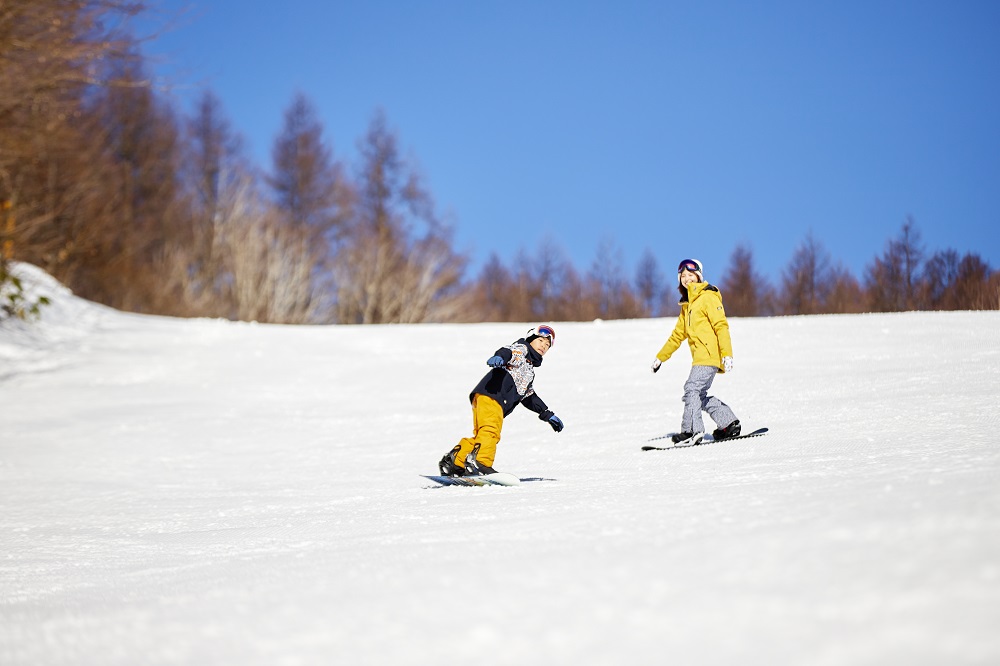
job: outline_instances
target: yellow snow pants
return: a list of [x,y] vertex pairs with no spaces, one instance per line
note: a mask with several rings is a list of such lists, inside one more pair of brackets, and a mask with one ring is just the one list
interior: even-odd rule
[[479,443],[479,450],[475,459],[481,464],[492,467],[495,457],[497,444],[500,439],[504,415],[501,405],[490,397],[477,393],[472,400],[473,420],[473,436],[461,439],[459,443],[460,448],[455,457],[456,462],[464,467],[466,456],[473,451],[475,445]]

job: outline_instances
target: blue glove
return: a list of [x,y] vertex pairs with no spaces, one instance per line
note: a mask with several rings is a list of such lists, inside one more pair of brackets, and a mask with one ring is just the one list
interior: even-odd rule
[[553,413],[549,410],[547,410],[540,415],[540,419],[547,421],[555,432],[560,432],[564,427],[563,422]]
[[504,366],[505,362],[503,358],[499,355],[495,355],[487,360],[487,365],[493,368],[500,368]]
[[564,427],[564,423],[554,414],[547,420],[555,432],[560,432]]

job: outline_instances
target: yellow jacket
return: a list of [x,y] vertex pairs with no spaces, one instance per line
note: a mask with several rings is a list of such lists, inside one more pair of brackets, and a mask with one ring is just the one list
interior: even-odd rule
[[684,339],[688,340],[692,356],[692,365],[714,366],[723,371],[722,358],[733,355],[729,328],[723,307],[721,294],[716,287],[706,282],[688,284],[688,300],[680,303],[681,309],[675,328],[657,355],[660,361],[667,361],[680,346]]

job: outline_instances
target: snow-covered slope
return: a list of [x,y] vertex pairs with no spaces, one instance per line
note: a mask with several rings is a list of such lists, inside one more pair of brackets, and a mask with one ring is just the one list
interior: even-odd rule
[[679,426],[680,390],[690,362],[683,349],[654,376],[648,367],[674,322],[664,320],[561,324],[535,385],[567,426],[559,435],[522,408],[507,419],[495,467],[504,471],[556,479],[508,488],[437,488],[420,477],[472,426],[467,397],[494,349],[522,335],[529,324],[291,327],[127,315],[78,300],[30,267],[18,266],[56,301],[35,326],[8,323],[0,326],[0,664],[433,664],[464,659],[497,664],[1000,664],[1000,416],[1000,312],[732,319],[736,372],[717,378],[714,392],[732,406],[747,428],[770,426],[767,437],[661,452],[640,452],[640,445]]

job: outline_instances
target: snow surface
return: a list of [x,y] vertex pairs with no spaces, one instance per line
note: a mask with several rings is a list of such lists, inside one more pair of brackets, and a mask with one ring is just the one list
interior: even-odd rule
[[529,324],[294,327],[129,315],[82,301],[31,266],[17,265],[32,289],[55,298],[38,324],[0,324],[0,664],[432,664],[469,659],[486,664],[1000,664],[1000,417],[1000,312],[977,312],[731,319],[737,366],[714,386],[749,428],[770,426],[767,437],[660,452],[641,452],[640,446],[680,425],[680,390],[690,363],[685,349],[653,376],[648,366],[674,323],[666,319],[557,324],[558,338],[535,381],[540,394],[567,424],[559,435],[521,407],[506,421],[496,465],[499,470],[554,479],[510,488],[437,488],[418,474],[435,472],[438,458],[472,428],[467,396],[493,350],[523,334]]

